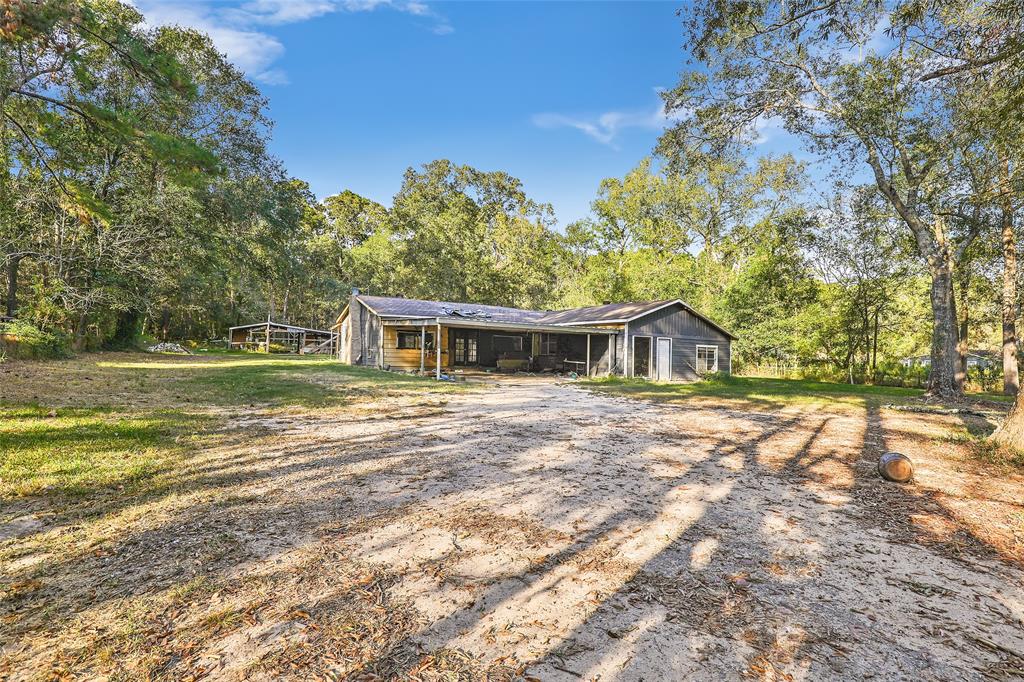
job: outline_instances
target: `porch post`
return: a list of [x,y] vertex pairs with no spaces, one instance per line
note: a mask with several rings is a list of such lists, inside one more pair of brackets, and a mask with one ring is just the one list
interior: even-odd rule
[[420,371],[421,375],[423,374],[425,367],[425,324],[421,324],[421,354]]
[[608,365],[607,376],[613,376],[613,365],[615,353],[615,334],[609,334],[608,337],[608,351],[607,349]]
[[271,335],[271,329],[269,321],[266,326],[265,352],[268,354],[270,353]]
[[442,346],[441,325],[439,321],[437,322],[435,348],[436,358],[436,379],[440,381],[441,375],[441,356]]
[[591,335],[588,333],[586,336],[586,376],[591,377]]
[[627,378],[631,375],[629,369],[629,323],[626,321],[624,329],[624,362],[623,375]]

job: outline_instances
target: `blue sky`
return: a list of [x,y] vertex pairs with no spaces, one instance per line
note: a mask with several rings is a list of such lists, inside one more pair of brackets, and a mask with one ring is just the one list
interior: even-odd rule
[[[532,199],[552,203],[561,226],[584,216],[602,178],[623,175],[651,150],[666,123],[656,89],[673,86],[686,60],[678,2],[470,2],[428,3],[415,0],[134,0],[151,24],[188,24],[210,33],[216,44],[264,90],[275,125],[272,148],[293,176],[307,180],[319,198],[347,188],[389,206],[406,168],[442,158],[488,170],[504,170],[521,179]],[[768,133],[765,151],[787,148]]]

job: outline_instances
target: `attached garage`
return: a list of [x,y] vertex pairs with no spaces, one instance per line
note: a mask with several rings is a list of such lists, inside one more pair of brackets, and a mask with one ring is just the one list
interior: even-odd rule
[[629,341],[627,363],[628,375],[664,381],[692,381],[705,374],[717,372],[731,373],[731,343],[736,337],[713,322],[697,314],[679,300],[625,322],[625,336]]

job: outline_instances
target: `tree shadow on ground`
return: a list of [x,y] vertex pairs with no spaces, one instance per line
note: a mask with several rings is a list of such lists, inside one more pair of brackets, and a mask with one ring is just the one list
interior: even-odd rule
[[[245,633],[262,648],[242,649],[266,674],[373,673],[397,679],[417,676],[429,659],[436,672],[456,669],[447,654],[484,642],[504,660],[459,659],[478,678],[495,665],[503,675],[521,671],[524,660],[547,676],[615,673],[628,678],[694,675],[767,677],[800,670],[810,677],[856,677],[875,668],[953,678],[957,663],[899,642],[883,653],[871,633],[875,621],[917,604],[942,609],[949,581],[936,580],[934,595],[915,594],[870,614],[851,610],[850,592],[830,600],[830,583],[863,581],[862,596],[886,581],[890,564],[875,564],[879,575],[865,577],[838,556],[847,535],[867,551],[896,551],[898,560],[928,557],[925,549],[891,549],[890,542],[921,542],[869,513],[886,503],[908,518],[922,509],[920,499],[904,489],[878,494],[861,461],[885,442],[880,415],[724,415],[705,410],[658,411],[639,404],[563,400],[555,387],[540,395],[511,389],[501,406],[484,409],[472,404],[418,421],[336,417],[334,423],[286,437],[279,424],[274,436],[226,446],[190,471],[168,495],[110,505],[104,517],[26,548],[4,567],[10,583],[24,586],[4,596],[0,636],[60,669],[85,675],[143,670],[132,643],[153,647],[163,677],[180,677],[204,668],[219,647]],[[147,626],[129,636],[94,629],[95,622],[125,607],[141,609]],[[444,596],[426,623],[410,625],[416,609],[394,593],[402,584]],[[167,595],[197,580],[211,584],[202,597],[182,606]],[[859,431],[853,446],[837,445],[834,430],[846,424]],[[853,534],[843,522],[852,517],[873,533]],[[362,604],[371,610],[353,622],[338,620],[342,612],[361,613]],[[941,633],[920,635],[941,650]],[[106,646],[119,655],[102,659],[93,654]],[[394,616],[397,625],[381,621],[379,608]],[[51,652],[37,650],[43,639],[51,640]],[[381,564],[393,578],[379,579]]]

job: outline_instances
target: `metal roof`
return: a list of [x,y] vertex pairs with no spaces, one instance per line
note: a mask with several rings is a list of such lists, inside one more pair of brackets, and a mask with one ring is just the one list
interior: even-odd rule
[[236,329],[244,329],[265,327],[269,324],[273,328],[310,332],[327,335],[334,335],[333,331],[322,330],[302,327],[281,323],[264,321],[264,322],[235,326],[229,328],[229,332]]
[[645,302],[616,303],[554,311],[537,311],[508,307],[455,302],[359,295],[357,299],[382,318],[447,318],[446,322],[456,319],[474,320],[482,322],[575,327],[628,322],[670,305],[677,304],[731,338],[738,338],[679,299],[673,299]]
[[639,317],[676,302],[672,299],[659,301],[643,302],[615,303],[556,311],[545,313],[544,322],[554,324],[599,323],[625,322]]
[[359,295],[357,298],[376,314],[385,317],[405,317],[409,318],[422,317],[458,317],[467,319],[488,320],[494,322],[502,322],[523,323],[538,322],[546,313],[509,307],[442,301],[433,301],[402,298]]
[[528,331],[570,334],[588,334],[611,335],[619,334],[622,330],[578,325],[554,325],[538,323],[521,323],[474,319],[469,319],[462,317],[382,317],[384,326],[424,326],[429,328],[438,323],[446,327],[478,329],[497,329],[509,331]]

